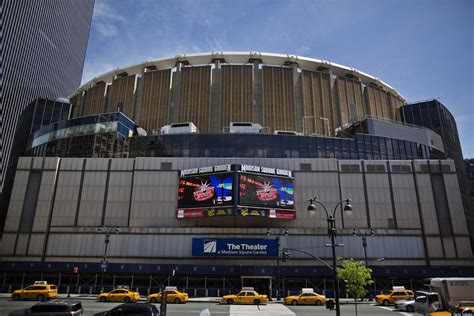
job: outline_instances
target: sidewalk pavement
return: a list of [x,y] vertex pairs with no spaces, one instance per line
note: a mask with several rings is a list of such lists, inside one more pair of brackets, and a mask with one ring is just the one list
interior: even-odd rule
[[[92,294],[69,294],[69,298],[67,294],[58,294],[57,298],[62,299],[67,299],[67,298],[83,300],[95,300],[98,295]],[[188,302],[209,302],[216,303],[220,302],[221,297],[190,297]],[[354,304],[354,300],[350,298],[340,298],[340,304]],[[0,298],[4,299],[11,298],[11,293],[0,293]],[[371,304],[376,302],[374,301],[369,301],[365,300],[363,301],[359,301],[358,304]],[[270,301],[269,304],[283,303],[283,299],[277,302],[275,298],[274,300]],[[146,296],[141,296],[140,301],[146,301]],[[334,298],[327,298],[328,301],[330,299],[334,301]]]

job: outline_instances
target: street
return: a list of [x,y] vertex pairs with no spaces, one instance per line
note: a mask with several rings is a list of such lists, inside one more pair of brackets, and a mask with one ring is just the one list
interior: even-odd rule
[[[270,316],[291,316],[295,315],[307,316],[311,315],[332,316],[336,314],[334,310],[332,311],[328,310],[323,306],[287,306],[280,303],[271,303],[259,306],[253,305],[221,305],[215,302],[189,302],[186,304],[167,304],[167,315],[174,316],[195,316],[200,314],[204,310],[209,309],[210,315],[229,316],[249,316],[253,315]],[[380,316],[389,315],[393,316],[404,315],[415,315],[411,313],[396,312],[390,307],[384,307],[366,303],[358,305],[358,315],[363,316],[369,315]],[[8,298],[0,298],[0,316],[8,316],[9,311],[28,308],[37,303],[33,301],[14,301]],[[88,299],[81,299],[84,308],[85,316],[91,316],[97,313],[108,311],[121,303],[101,303]],[[354,305],[352,304],[341,304],[341,315],[348,316],[352,316],[356,315]]]

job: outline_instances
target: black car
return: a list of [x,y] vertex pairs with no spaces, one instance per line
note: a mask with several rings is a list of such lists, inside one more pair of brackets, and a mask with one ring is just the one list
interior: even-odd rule
[[25,315],[32,316],[38,315],[39,316],[43,315],[66,316],[83,316],[83,310],[82,303],[79,301],[67,299],[55,299],[50,301],[38,303],[29,308],[20,310],[13,311],[8,314],[10,316],[21,316]]
[[159,316],[159,311],[155,305],[146,303],[147,304],[122,304],[115,307],[109,311],[95,314],[94,316],[119,316],[123,315],[132,316]]

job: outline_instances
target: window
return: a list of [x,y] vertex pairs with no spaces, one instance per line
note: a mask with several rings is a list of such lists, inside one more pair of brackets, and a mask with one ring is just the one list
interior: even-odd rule
[[255,296],[255,293],[253,292],[247,292],[247,296]]
[[172,163],[170,162],[161,162],[161,170],[172,170]]
[[309,171],[313,170],[311,168],[311,164],[309,163],[301,163],[300,166],[300,171]]

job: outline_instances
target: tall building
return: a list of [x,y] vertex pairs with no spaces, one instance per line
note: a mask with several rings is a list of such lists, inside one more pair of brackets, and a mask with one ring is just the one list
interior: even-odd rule
[[94,0],[40,0],[36,1],[20,0],[3,0],[0,5],[2,23],[1,34],[2,45],[0,119],[0,193],[3,188],[15,130],[21,111],[36,98],[46,98],[54,100],[59,97],[67,97],[75,91],[80,84],[94,5]]
[[[327,213],[318,205],[316,217],[308,213],[308,200],[316,196],[335,212],[337,232],[337,256],[364,260],[374,269],[375,283],[372,291],[380,291],[396,283],[416,290],[423,286],[425,278],[436,276],[474,276],[474,262],[454,162],[446,157],[443,139],[434,131],[400,122],[397,110],[406,103],[395,89],[380,80],[351,68],[311,58],[278,54],[233,52],[194,54],[150,61],[106,73],[81,86],[71,97],[72,118],[41,127],[29,136],[24,157],[19,157],[12,194],[0,247],[0,286],[17,288],[41,272],[44,279],[60,285],[58,290],[90,293],[119,284],[127,284],[144,295],[169,282],[194,296],[219,296],[249,285],[273,297],[309,286],[333,296],[334,288],[331,269],[314,259],[331,260],[331,251],[328,247]],[[287,263],[277,260],[281,248],[289,248],[291,258]],[[344,213],[345,198],[352,199],[352,214]]]
[[439,100],[433,99],[420,102],[414,102],[403,106],[399,109],[401,118],[404,122],[428,128],[441,136],[445,149],[446,156],[454,160],[462,199],[472,243],[474,240],[474,211],[471,207],[469,190],[465,172],[465,165],[456,123],[454,117],[444,105]]

